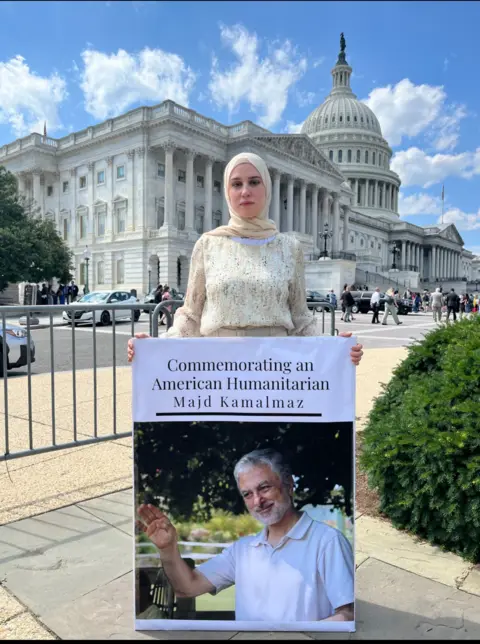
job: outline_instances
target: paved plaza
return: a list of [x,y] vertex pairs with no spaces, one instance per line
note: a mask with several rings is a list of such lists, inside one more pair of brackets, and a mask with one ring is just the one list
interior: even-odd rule
[[[159,632],[135,633],[133,629],[132,466],[131,438],[28,457],[0,464],[0,639],[173,639],[333,639],[328,634],[296,633],[176,633]],[[356,526],[357,602],[357,633],[336,635],[334,639],[478,639],[480,635],[480,570],[466,561],[392,528],[388,521],[357,514]],[[357,372],[357,430],[361,430],[373,401],[395,366],[407,355],[404,346],[368,348]],[[34,445],[48,444],[51,439],[51,374],[41,373],[32,377],[32,405]],[[9,428],[11,450],[24,449],[28,443],[28,408],[24,376],[9,378]],[[56,374],[56,429],[58,443],[73,439],[72,373],[65,371]],[[78,438],[85,438],[93,434],[93,390],[91,369],[77,372]],[[112,367],[98,370],[98,435],[112,432]],[[131,385],[130,367],[117,368],[117,431],[130,431]],[[386,327],[396,337],[402,327]],[[411,332],[421,322],[412,317]],[[369,331],[367,318],[359,328]],[[55,330],[56,338],[67,332]],[[0,407],[2,428],[4,409]],[[87,339],[89,330],[81,334]],[[354,331],[355,325],[345,325]]]

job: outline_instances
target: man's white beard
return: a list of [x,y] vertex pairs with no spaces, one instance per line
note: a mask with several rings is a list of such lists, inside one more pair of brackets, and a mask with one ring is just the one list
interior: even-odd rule
[[286,513],[291,507],[291,501],[288,497],[284,502],[275,502],[271,509],[268,512],[262,513],[253,509],[250,514],[257,520],[266,526],[270,526],[280,522],[283,518]]

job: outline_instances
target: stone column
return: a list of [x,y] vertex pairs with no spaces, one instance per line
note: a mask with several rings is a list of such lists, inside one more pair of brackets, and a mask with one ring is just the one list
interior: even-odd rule
[[164,144],[163,147],[165,151],[165,176],[164,183],[165,187],[164,198],[164,210],[165,214],[163,228],[170,228],[174,227],[175,215],[174,190],[173,156],[175,147],[173,143],[169,141]]
[[[114,188],[115,184],[114,169],[114,156],[110,156],[106,158],[107,164],[107,171],[108,177],[106,177],[107,183],[110,189],[109,191],[110,193],[109,202],[107,205],[107,212],[105,230],[105,239],[111,242],[113,238],[113,200],[115,196],[115,192]],[[106,280],[106,275],[104,275],[104,279]]]
[[278,170],[273,170],[272,173],[273,174],[272,199],[271,214],[270,216],[277,225],[278,230],[280,230],[280,185],[281,175]]
[[197,152],[193,149],[188,149],[186,153],[187,162],[186,169],[185,205],[185,230],[189,232],[194,231],[194,218],[195,206],[194,202],[195,198],[194,179],[194,160]]
[[419,269],[420,277],[424,277],[423,273],[424,267],[423,265],[424,261],[424,255],[423,248],[420,244],[419,247]]
[[456,265],[456,278],[462,277],[460,268],[461,264],[461,260],[460,253],[457,253],[456,258],[457,258]]
[[287,199],[287,232],[293,232],[293,218],[294,184],[294,177],[290,175],[288,176]]
[[[134,229],[146,230],[147,224],[147,213],[145,199],[146,188],[145,183],[146,174],[145,169],[145,147],[140,147],[135,150],[138,161],[136,164],[137,168],[136,184],[138,185],[137,196],[138,200],[136,205],[140,208],[135,210],[136,214],[136,221],[134,218]],[[135,191],[134,193],[134,201],[135,199]]]
[[70,169],[70,178],[71,212],[70,223],[69,238],[69,242],[71,246],[75,246],[77,242],[77,232],[76,209],[77,184],[76,179],[76,168],[74,167]]
[[354,207],[357,206],[357,183],[358,183],[356,179],[352,179],[351,189],[352,189],[353,194],[352,198],[353,202],[352,204]]
[[431,269],[430,278],[433,282],[436,279],[437,275],[436,251],[436,246],[432,246],[431,249],[431,254],[430,261]]
[[34,203],[33,205],[34,209],[38,209],[39,213],[41,213],[41,181],[40,183],[41,175],[40,170],[34,169],[32,173],[33,175],[33,199]]
[[406,258],[406,241],[404,240],[402,240],[401,245],[401,258],[402,270],[405,270]]
[[332,253],[339,253],[340,220],[340,203],[338,194],[333,194],[333,225],[332,248]]
[[368,181],[366,178],[364,181],[364,189],[362,197],[362,203],[363,207],[367,207],[368,205]]
[[311,215],[312,219],[312,228],[313,248],[314,253],[318,247],[318,194],[319,188],[314,184],[312,194],[312,211]]
[[95,199],[94,195],[95,167],[95,163],[91,162],[87,164],[88,173],[87,177],[88,221],[86,243],[90,248],[95,237],[95,220],[94,203]]
[[135,187],[134,162],[135,154],[135,150],[132,149],[127,152],[128,165],[127,170],[127,191],[128,197],[127,220],[126,232],[132,232],[135,228],[134,222],[135,220],[135,207],[134,203]]
[[213,189],[213,166],[215,159],[207,156],[205,166],[205,182],[204,225],[204,231],[207,232],[212,229],[212,211]]
[[304,180],[300,180],[300,219],[299,232],[305,235],[306,229],[306,183]]
[[343,251],[348,253],[349,226],[349,210],[348,206],[345,206],[343,210],[344,210],[344,217],[343,240]]

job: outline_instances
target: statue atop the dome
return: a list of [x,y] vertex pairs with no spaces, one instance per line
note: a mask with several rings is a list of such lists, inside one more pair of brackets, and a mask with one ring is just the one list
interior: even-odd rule
[[344,35],[343,31],[340,36],[340,51],[336,65],[347,65],[346,57],[345,53],[346,45],[346,41]]

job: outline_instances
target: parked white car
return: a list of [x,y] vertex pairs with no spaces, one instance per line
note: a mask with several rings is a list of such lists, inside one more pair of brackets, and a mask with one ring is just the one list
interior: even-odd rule
[[[117,304],[138,303],[138,299],[126,291],[111,290],[107,291],[93,291],[79,298],[75,304],[80,304],[85,306],[85,310],[72,311],[70,310],[63,311],[63,319],[68,323],[72,324],[72,315],[75,314],[75,324],[92,323],[95,319],[95,324],[108,325],[112,322],[112,311],[107,309],[93,311],[88,309],[88,304]],[[115,321],[131,320],[132,311],[127,309],[115,310]],[[134,309],[134,316],[135,322],[139,319],[141,312],[139,309]]]
[[[5,330],[7,358],[7,370],[21,367],[27,365],[27,345],[28,341],[26,329],[15,325],[6,324]],[[1,323],[0,326],[0,377],[3,377],[3,331]],[[31,363],[35,362],[35,345],[33,340],[30,336],[30,351]]]

